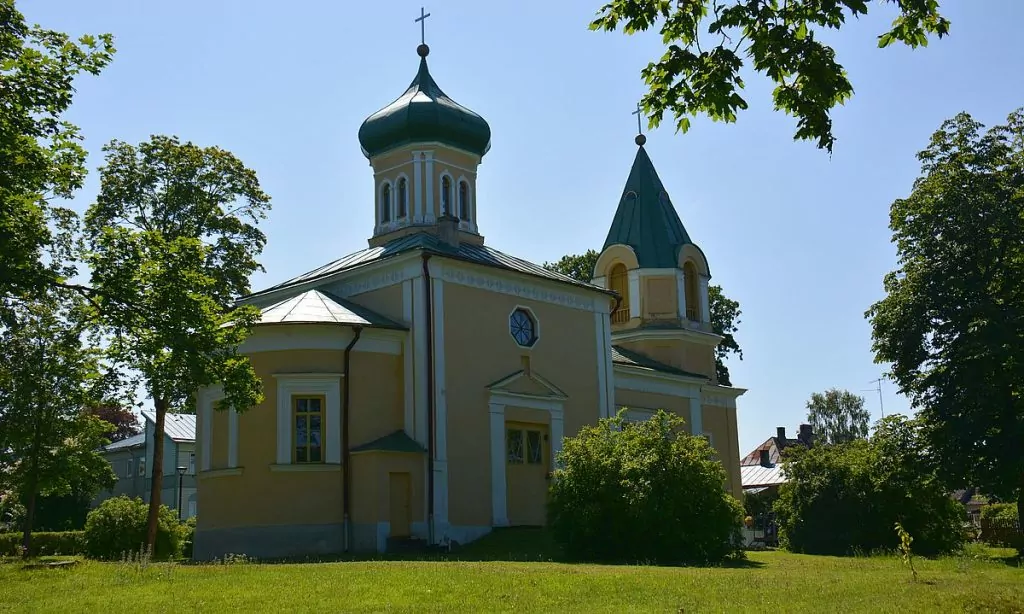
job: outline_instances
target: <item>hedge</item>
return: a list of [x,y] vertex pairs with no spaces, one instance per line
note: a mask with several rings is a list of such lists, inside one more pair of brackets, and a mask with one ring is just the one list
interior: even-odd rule
[[[84,553],[85,549],[84,531],[67,531],[65,532],[36,532],[32,534],[30,556],[71,555],[79,555]],[[0,533],[0,556],[20,556],[23,536],[21,532],[15,533]]]

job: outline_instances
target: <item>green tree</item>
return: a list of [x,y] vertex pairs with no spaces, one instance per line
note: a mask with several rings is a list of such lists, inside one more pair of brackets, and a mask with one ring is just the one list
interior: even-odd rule
[[659,410],[650,420],[626,425],[622,411],[614,418],[601,419],[596,426],[585,426],[576,437],[565,438],[550,490],[549,520],[555,539],[570,557],[591,560],[641,561],[655,563],[712,563],[742,556],[740,533],[743,508],[723,487],[727,474],[705,437],[689,435],[681,417]]
[[[830,110],[853,96],[853,87],[843,66],[837,62],[834,49],[817,38],[821,34],[841,29],[849,19],[867,15],[871,2],[862,0],[612,0],[600,8],[596,19],[589,25],[592,30],[615,31],[620,25],[627,36],[657,27],[666,46],[665,54],[640,71],[648,89],[641,102],[653,128],[659,124],[666,112],[672,112],[678,130],[687,132],[691,118],[703,114],[716,121],[735,122],[738,112],[749,106],[740,92],[746,85],[740,73],[748,66],[767,77],[776,85],[772,96],[775,109],[797,117],[795,139],[816,140],[818,147],[832,151],[834,140]],[[897,15],[889,30],[877,37],[880,48],[898,41],[912,47],[928,45],[928,35],[946,36],[951,23],[939,14],[939,0],[886,0],[880,4],[895,5]]]
[[846,443],[858,439],[865,439],[868,435],[870,415],[864,406],[865,399],[848,391],[832,388],[822,393],[813,393],[806,405],[808,412],[808,422],[812,425],[815,436],[819,441],[828,444]]
[[594,276],[596,266],[600,253],[592,249],[582,254],[569,254],[564,256],[558,261],[553,263],[549,262],[545,262],[542,266],[548,270],[560,273],[580,282],[590,283]]
[[[136,147],[116,140],[107,146],[99,195],[85,217],[86,260],[92,268],[92,280],[102,312],[111,356],[140,373],[156,411],[155,432],[163,432],[166,413],[194,406],[194,393],[201,387],[222,383],[225,397],[216,408],[242,412],[262,401],[262,387],[247,358],[236,351],[257,320],[258,310],[250,306],[235,306],[235,300],[249,291],[249,275],[261,268],[256,259],[266,242],[257,225],[269,208],[269,197],[262,191],[255,173],[229,152],[215,147],[202,148],[172,137],[156,136]],[[147,542],[151,547],[156,539],[163,471],[163,437],[155,438]]]
[[81,186],[86,173],[85,164],[86,154],[77,128],[62,118],[72,101],[74,78],[82,72],[97,74],[109,63],[114,52],[112,37],[108,34],[97,36],[86,35],[75,41],[66,34],[28,25],[11,0],[0,0],[0,255],[0,310],[6,310],[13,299],[42,295],[46,287],[60,284],[75,271],[68,265],[77,218],[72,211],[52,204],[53,198],[69,198]]
[[108,401],[88,408],[87,412],[112,425],[113,429],[109,435],[112,442],[120,441],[139,434],[143,431],[136,415],[124,405]]
[[[739,317],[741,313],[739,302],[730,299],[723,294],[721,286],[711,284],[708,289],[710,317],[713,331],[723,337],[722,342],[715,348],[716,371],[719,382],[724,385],[731,386],[729,371],[724,362],[733,353],[742,361],[742,351],[733,334],[738,331]],[[556,262],[545,262],[543,265],[546,269],[563,274],[575,280],[588,283],[592,280],[600,253],[594,250],[589,250],[582,255],[566,255]]]
[[943,460],[942,467],[957,486],[976,486],[1002,500],[1016,500],[1019,511],[1024,512],[1024,385],[1024,169],[1024,111],[1011,113],[1006,123],[986,130],[966,112],[944,122],[918,157],[923,167],[910,195],[893,203],[889,220],[898,254],[899,268],[884,278],[886,296],[867,311],[873,330],[875,361],[892,363],[891,376],[930,427],[931,445]]
[[49,295],[48,300],[14,304],[8,323],[0,332],[0,347],[4,348],[4,360],[0,368],[0,484],[5,483],[18,494],[24,506],[23,546],[25,554],[29,553],[39,497],[92,496],[101,488],[113,486],[114,477],[110,466],[95,450],[110,441],[105,437],[111,425],[82,411],[93,398],[100,383],[98,353],[82,345],[82,328],[77,325],[62,302],[74,305],[73,297]]
[[925,435],[925,426],[919,419],[909,420],[900,415],[882,419],[870,440],[860,439],[838,445],[788,448],[782,464],[788,481],[780,487],[780,496],[775,506],[782,543],[795,552],[841,555],[880,549],[893,550],[900,544],[899,537],[892,527],[898,521],[914,537],[915,551],[928,556],[955,551],[966,539],[961,526],[965,519],[965,509],[948,495],[950,490],[939,474]]

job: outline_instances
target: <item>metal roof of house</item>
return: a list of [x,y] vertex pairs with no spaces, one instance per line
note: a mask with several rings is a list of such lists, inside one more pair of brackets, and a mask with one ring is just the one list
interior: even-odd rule
[[243,302],[277,291],[322,279],[334,274],[372,263],[383,261],[416,250],[424,251],[439,256],[519,273],[579,287],[613,296],[614,292],[589,283],[581,282],[556,272],[550,271],[539,265],[509,255],[487,246],[462,243],[457,247],[450,246],[432,234],[420,232],[395,239],[381,246],[373,247],[353,253],[301,275],[243,298]]
[[759,464],[757,465],[740,466],[742,488],[744,489],[777,485],[785,483],[786,479],[782,470],[782,466],[777,464],[770,467],[766,467]]
[[672,374],[705,379],[709,379],[707,376],[682,370],[655,360],[637,352],[632,351],[622,347],[613,345],[612,348],[612,359],[613,363],[618,364]]
[[[176,442],[194,442],[196,430],[196,416],[189,414],[167,413],[165,417],[164,431],[166,435]],[[145,419],[155,424],[156,420],[156,416],[155,411],[145,410],[141,412]]]
[[286,299],[262,309],[258,324],[323,323],[401,329],[405,329],[405,326],[371,310],[331,294],[313,289]]
[[113,451],[132,448],[145,445],[145,433],[141,433],[122,440],[114,442],[103,447],[103,451]]

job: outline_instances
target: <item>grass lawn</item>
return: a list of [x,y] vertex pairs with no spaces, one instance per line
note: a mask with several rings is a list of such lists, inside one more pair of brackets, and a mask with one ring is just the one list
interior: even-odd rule
[[319,563],[189,565],[166,563],[143,567],[124,563],[83,562],[73,568],[25,570],[17,563],[0,564],[0,611],[67,612],[71,611],[214,612],[456,611],[463,612],[525,611],[794,612],[807,611],[1024,612],[1024,570],[1013,561],[979,555],[916,561],[920,580],[912,583],[910,572],[897,557],[840,558],[798,555],[781,552],[751,552],[747,564],[724,568],[681,568],[568,564],[548,561],[543,546],[525,554],[523,542],[541,542],[520,530],[507,530],[474,544],[445,560],[356,560]]

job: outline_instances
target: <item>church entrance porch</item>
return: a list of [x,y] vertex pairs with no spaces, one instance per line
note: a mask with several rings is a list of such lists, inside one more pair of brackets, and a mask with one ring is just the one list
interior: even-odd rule
[[549,428],[547,424],[506,422],[506,473],[507,491],[506,498],[509,524],[513,526],[542,526],[546,524],[546,509],[550,470],[550,455]]

